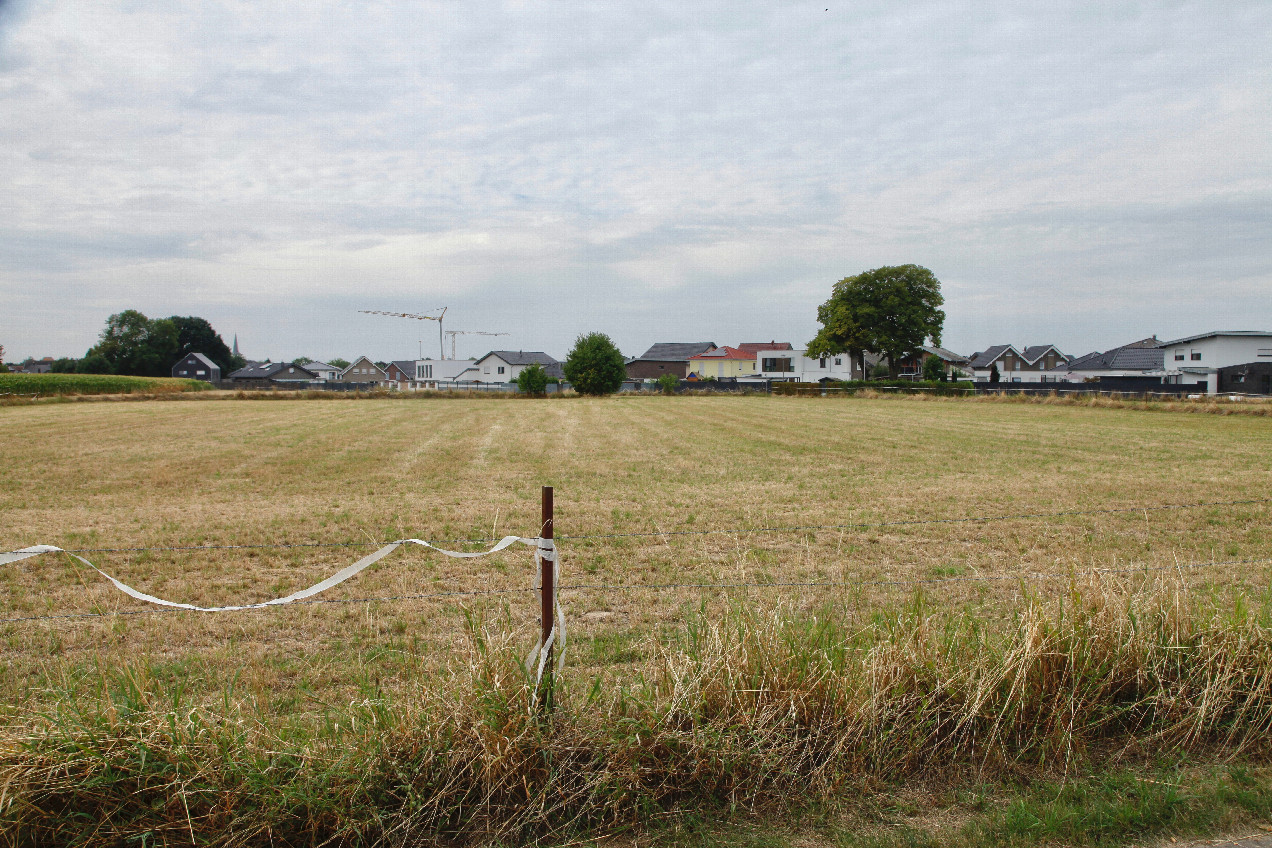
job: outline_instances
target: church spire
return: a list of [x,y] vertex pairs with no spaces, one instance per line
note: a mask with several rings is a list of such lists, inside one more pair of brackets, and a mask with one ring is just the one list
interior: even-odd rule
[[241,356],[238,345],[237,338],[237,334],[235,334],[234,337],[232,354],[236,357]]

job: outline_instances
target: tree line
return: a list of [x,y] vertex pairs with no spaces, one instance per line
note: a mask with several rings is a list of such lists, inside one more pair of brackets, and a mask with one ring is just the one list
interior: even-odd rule
[[174,316],[152,320],[138,310],[126,310],[109,316],[97,343],[81,358],[62,358],[53,362],[52,371],[63,373],[79,373],[161,377],[170,376],[173,365],[191,352],[201,353],[219,366],[223,375],[243,367],[247,362],[240,356],[235,356],[208,321],[196,316]]

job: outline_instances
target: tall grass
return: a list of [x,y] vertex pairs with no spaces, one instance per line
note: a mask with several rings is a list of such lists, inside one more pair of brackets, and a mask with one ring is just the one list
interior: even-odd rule
[[1267,755],[1272,721],[1272,626],[1267,607],[1194,596],[1177,580],[1135,590],[1108,578],[1072,586],[1061,598],[1027,598],[1009,624],[990,629],[971,617],[930,614],[920,598],[854,629],[841,616],[756,612],[739,605],[725,619],[701,616],[654,647],[644,672],[621,687],[571,679],[567,670],[553,717],[534,712],[529,683],[506,636],[476,623],[469,629],[469,654],[444,682],[407,703],[390,703],[369,683],[363,700],[315,719],[267,726],[229,689],[217,707],[186,704],[180,684],[161,683],[140,666],[102,673],[99,698],[69,703],[6,730],[0,750],[0,843],[13,845],[108,843],[258,845],[425,843],[480,839],[514,841],[652,821],[681,812],[787,808],[836,797],[864,780],[1064,773],[1089,762],[1179,752]]

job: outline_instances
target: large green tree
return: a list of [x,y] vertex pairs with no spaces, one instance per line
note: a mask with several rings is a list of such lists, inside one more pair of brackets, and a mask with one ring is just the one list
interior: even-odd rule
[[173,316],[168,319],[176,327],[178,335],[178,351],[173,363],[191,353],[197,352],[206,356],[220,367],[222,375],[226,376],[245,365],[245,360],[241,357],[235,357],[222,338],[205,318],[192,316]]
[[869,352],[881,354],[887,359],[890,374],[896,377],[898,360],[919,350],[928,338],[935,346],[940,344],[945,315],[939,281],[929,269],[912,265],[884,266],[841,280],[834,285],[830,299],[818,309],[818,319],[823,327],[808,345],[808,356],[828,355],[845,352],[855,358],[864,373],[864,353]]
[[86,358],[97,355],[109,362],[112,373],[141,376],[169,376],[173,365],[179,357],[178,329],[170,319],[153,320],[136,310],[126,310],[110,316],[97,344],[87,353]]
[[578,337],[563,366],[564,375],[578,393],[588,395],[603,395],[613,393],[619,389],[626,375],[624,356],[605,333],[595,332]]

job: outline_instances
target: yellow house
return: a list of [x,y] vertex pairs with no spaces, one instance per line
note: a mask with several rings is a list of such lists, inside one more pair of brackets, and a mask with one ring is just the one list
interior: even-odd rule
[[691,378],[695,375],[700,379],[716,379],[735,378],[756,374],[756,360],[754,354],[736,348],[725,346],[688,358],[688,370]]

